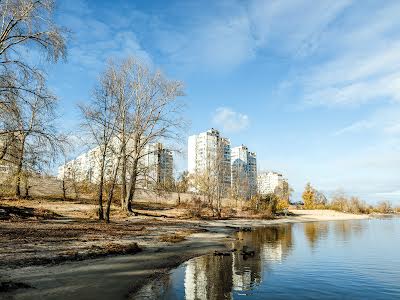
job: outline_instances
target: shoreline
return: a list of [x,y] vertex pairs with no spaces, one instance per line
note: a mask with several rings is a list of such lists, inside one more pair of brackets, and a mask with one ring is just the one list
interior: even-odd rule
[[198,220],[182,220],[181,224],[182,228],[187,224],[197,224],[208,231],[191,234],[186,240],[179,243],[145,247],[142,252],[132,255],[120,255],[62,263],[57,265],[31,266],[15,268],[0,268],[0,278],[19,284],[23,283],[34,288],[22,288],[2,294],[16,299],[43,298],[61,298],[65,297],[77,299],[107,299],[111,298],[119,299],[131,297],[147,284],[170,271],[191,258],[211,253],[215,250],[228,250],[227,243],[234,240],[234,234],[242,227],[260,227],[283,224],[294,223],[315,222],[369,219],[370,215],[356,215],[323,210],[305,211],[295,211],[296,215],[270,220],[238,219],[208,221]]

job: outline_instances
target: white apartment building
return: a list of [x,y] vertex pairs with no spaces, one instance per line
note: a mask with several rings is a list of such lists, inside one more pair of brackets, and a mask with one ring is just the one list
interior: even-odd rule
[[155,183],[165,184],[172,181],[173,177],[173,155],[171,150],[164,148],[161,143],[155,143],[147,146],[146,150],[147,154],[144,158],[144,164],[149,168],[147,173],[148,179],[146,180],[147,184],[151,186]]
[[232,148],[231,153],[231,170],[232,192],[245,198],[249,198],[257,193],[257,161],[255,152],[249,152],[247,147],[243,145],[236,147]]
[[217,176],[218,180],[223,183],[226,193],[231,186],[231,157],[230,140],[220,136],[219,130],[211,129],[197,135],[193,135],[188,138],[188,170],[189,174],[202,174],[207,173],[211,175]]
[[260,173],[257,177],[258,193],[262,195],[264,195],[276,192],[277,187],[282,187],[285,181],[287,180],[281,176],[283,175],[276,172],[270,171],[266,172],[264,172]]
[[[161,143],[155,143],[153,144],[149,144],[145,149],[145,154],[139,163],[145,174],[141,175],[142,179],[145,178],[145,180],[140,180],[142,186],[147,188],[157,183],[163,183],[173,179],[173,156],[171,150],[165,149]],[[77,181],[86,181],[96,183],[100,177],[101,150],[99,146],[80,155],[75,159],[68,162],[64,165],[60,166],[58,170],[58,178],[61,179],[64,177],[64,171],[67,178],[72,178]],[[113,167],[117,162],[117,155],[111,151],[107,154],[107,158],[105,164],[105,174],[106,180],[111,178]],[[127,146],[127,153],[129,153],[129,143]],[[119,143],[116,139],[114,143]],[[129,174],[126,175],[129,179]]]

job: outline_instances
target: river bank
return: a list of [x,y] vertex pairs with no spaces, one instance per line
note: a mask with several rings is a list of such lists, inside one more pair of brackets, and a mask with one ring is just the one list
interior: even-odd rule
[[[133,294],[145,284],[193,257],[209,253],[216,250],[226,250],[235,238],[234,233],[242,227],[266,226],[287,223],[362,219],[369,218],[365,215],[356,215],[324,210],[300,211],[292,211],[293,215],[272,220],[237,219],[221,220],[167,220],[163,218],[136,217],[121,224],[113,224],[104,232],[95,225],[82,236],[74,236],[72,240],[65,239],[61,246],[72,248],[87,247],[87,243],[98,243],[106,238],[120,244],[131,242],[138,243],[142,251],[133,255],[128,254],[76,261],[66,261],[62,263],[41,265],[35,265],[7,264],[7,259],[2,259],[3,263],[0,268],[0,281],[5,282],[12,282],[16,288],[10,290],[2,295],[16,299],[46,298],[51,299],[69,298],[80,299],[107,299],[111,298],[122,299]],[[28,227],[38,226],[44,233],[69,229],[73,226],[71,221],[60,219],[33,221]],[[18,243],[13,243],[10,238],[0,254],[1,258],[13,257],[18,260],[20,255],[26,255],[31,252],[23,250]],[[43,242],[42,248],[35,247],[30,249],[36,255],[46,255],[50,243],[56,244],[56,240],[43,240],[37,239],[36,244]],[[162,241],[161,236],[173,234],[184,231],[186,235],[180,243],[173,243]],[[20,222],[8,222],[7,226],[12,227],[16,225],[21,226]],[[4,252],[15,250],[13,256]],[[46,232],[46,226],[62,226],[59,228],[50,227]],[[26,235],[27,242],[32,243]],[[52,247],[57,249],[57,244]],[[96,235],[92,236],[93,231]]]

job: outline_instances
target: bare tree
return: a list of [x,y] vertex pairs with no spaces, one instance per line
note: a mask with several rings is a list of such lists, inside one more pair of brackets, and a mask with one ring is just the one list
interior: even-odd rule
[[99,220],[104,220],[103,199],[104,187],[105,181],[107,160],[112,159],[112,155],[114,151],[114,144],[117,133],[117,124],[119,121],[119,109],[118,104],[115,98],[115,80],[112,64],[107,69],[101,76],[98,84],[95,88],[91,100],[90,104],[82,104],[79,106],[82,116],[83,121],[82,124],[90,135],[96,148],[96,159],[98,159],[98,172],[99,176],[98,181],[98,191],[97,195],[98,205],[98,214]]
[[[122,137],[129,140],[122,144],[129,145],[125,150],[129,149],[126,154],[126,156],[122,155],[123,160],[122,165],[122,178],[129,178],[126,183],[126,194],[122,204],[124,210],[128,212],[132,212],[132,201],[134,197],[138,182],[146,169],[141,163],[141,159],[148,154],[146,149],[148,145],[160,140],[179,139],[181,130],[185,127],[186,123],[182,116],[183,103],[178,100],[178,97],[183,95],[183,87],[181,82],[166,79],[159,70],[154,72],[139,62],[130,57],[121,64],[129,71],[128,76],[124,78],[124,95],[128,100],[124,102],[127,108],[127,122],[123,132]],[[125,190],[125,183],[123,179],[122,186],[122,190]]]
[[0,135],[11,133],[19,133],[21,129],[12,125],[18,125],[9,120],[14,116],[15,110],[20,109],[21,102],[25,102],[27,97],[32,98],[52,98],[45,86],[45,77],[42,71],[30,62],[27,56],[26,49],[34,49],[40,54],[44,54],[47,60],[55,63],[61,57],[66,58],[66,49],[65,36],[66,30],[59,27],[55,24],[53,15],[55,4],[53,0],[9,0],[0,2],[0,16],[1,20],[0,35]]
[[175,190],[177,193],[178,194],[177,205],[180,205],[181,201],[181,194],[187,192],[189,188],[189,175],[188,171],[183,171],[179,176],[175,182]]
[[[40,55],[44,55],[50,62],[56,62],[61,57],[66,57],[65,31],[56,25],[53,18],[54,0],[9,0],[0,2],[0,16],[1,20],[0,31],[0,137],[4,143],[0,150],[0,159],[9,159],[14,166],[15,172],[15,193],[18,198],[21,194],[20,184],[22,175],[34,172],[43,167],[43,162],[49,162],[59,141],[53,126],[55,103],[56,99],[47,88],[44,72],[34,64],[27,54],[27,50],[33,50]],[[30,187],[26,182],[26,188]]]
[[19,109],[15,111],[14,117],[17,125],[17,131],[14,135],[15,141],[15,152],[13,153],[15,165],[15,195],[19,198],[21,194],[20,187],[21,176],[25,173],[42,171],[43,167],[54,161],[65,140],[62,136],[58,134],[54,125],[55,113],[55,103],[56,99],[53,97],[41,98],[43,97],[36,97],[34,98],[25,98],[25,105],[20,105]]
[[238,208],[238,200],[242,201],[250,197],[250,188],[248,172],[246,170],[246,166],[243,161],[239,160],[233,162],[231,168],[232,175],[231,194],[233,198],[236,202],[236,208]]
[[230,188],[231,178],[231,169],[230,160],[226,157],[230,157],[227,152],[229,148],[229,142],[225,139],[218,139],[217,143],[215,148],[206,150],[206,160],[207,164],[202,172],[197,172],[194,176],[193,180],[195,188],[199,194],[203,195],[207,202],[207,206],[212,210],[213,216],[221,217],[222,211],[222,199],[227,195]]
[[80,106],[84,122],[84,126],[93,138],[98,153],[99,163],[98,197],[99,209],[99,218],[103,219],[103,199],[104,185],[107,180],[110,185],[107,197],[107,204],[105,218],[109,221],[110,208],[115,187],[120,181],[122,186],[121,191],[122,196],[121,203],[122,208],[127,211],[132,211],[132,201],[139,182],[148,179],[149,165],[144,163],[144,157],[149,154],[149,145],[161,139],[171,139],[179,137],[180,130],[185,124],[181,114],[183,106],[176,98],[182,95],[182,83],[165,79],[160,72],[153,72],[134,59],[129,58],[117,63],[110,62],[107,68],[94,92],[94,96],[90,104]]

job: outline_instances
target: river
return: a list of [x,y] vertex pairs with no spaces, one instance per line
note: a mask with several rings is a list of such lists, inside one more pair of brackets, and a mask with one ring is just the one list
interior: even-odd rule
[[[147,285],[136,295],[135,299],[264,299],[400,299],[400,218],[386,218],[346,221],[316,222],[289,224],[257,228],[250,232],[238,232],[230,247],[237,250],[228,256],[205,255],[190,260],[171,271],[169,275],[158,279]],[[254,251],[254,255],[242,255],[243,245]]]

